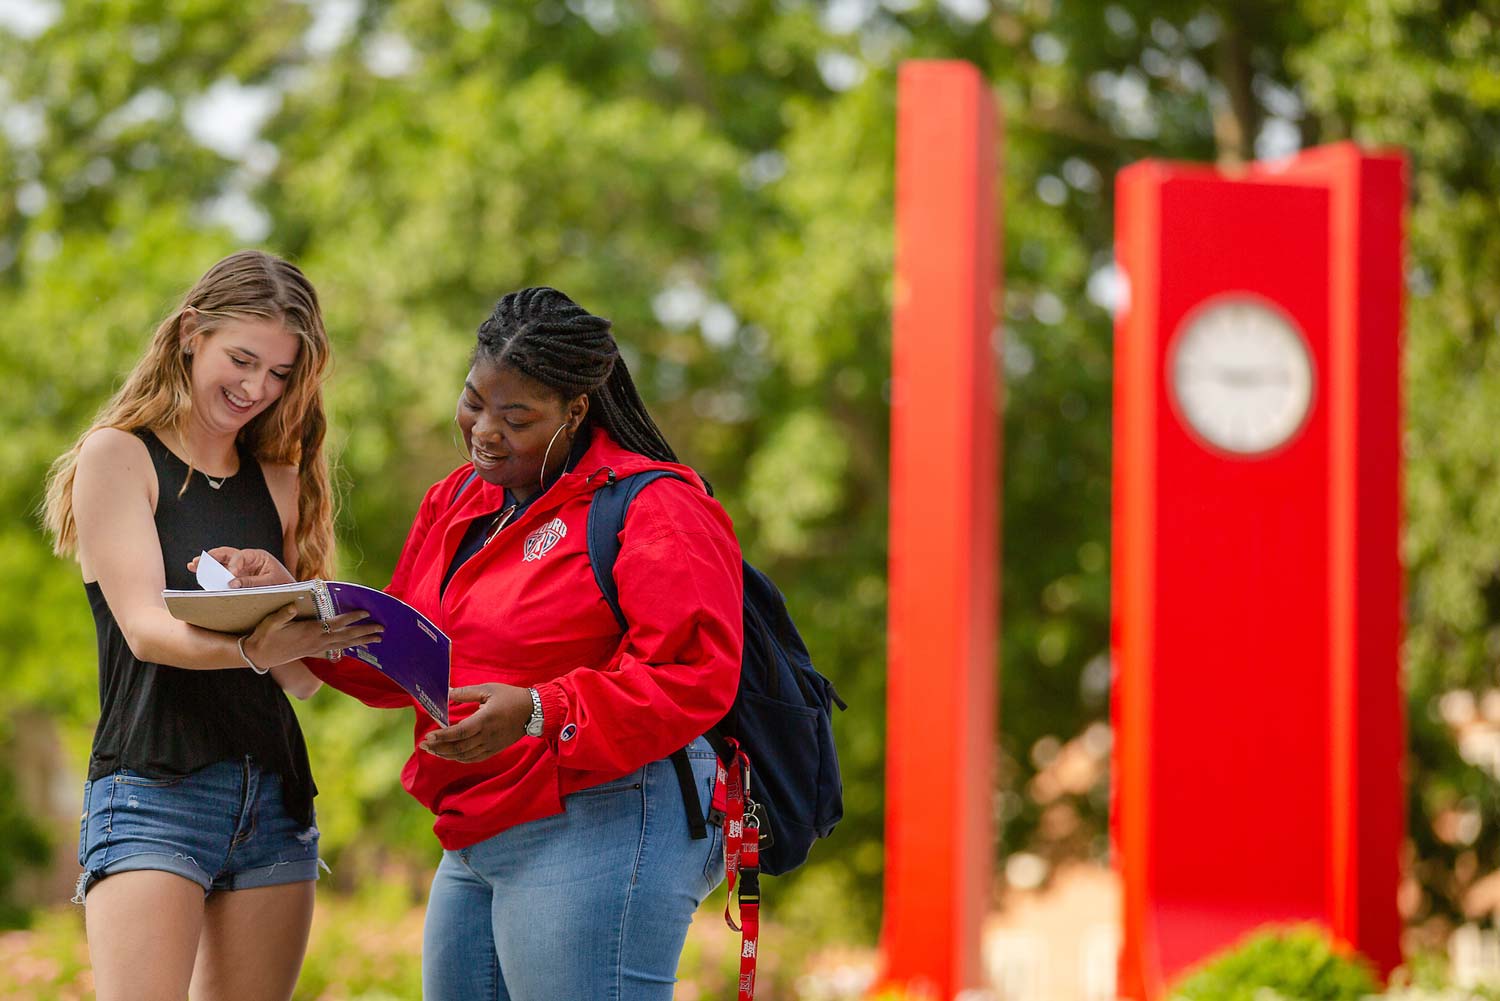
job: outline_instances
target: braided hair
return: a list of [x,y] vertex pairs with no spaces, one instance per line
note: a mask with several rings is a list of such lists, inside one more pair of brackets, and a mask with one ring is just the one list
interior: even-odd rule
[[624,448],[658,461],[677,462],[677,457],[643,403],[612,335],[610,320],[589,313],[560,291],[549,287],[532,287],[504,295],[478,330],[478,340],[472,360],[483,360],[508,367],[555,391],[567,401],[587,392],[592,404],[586,421],[595,420]]

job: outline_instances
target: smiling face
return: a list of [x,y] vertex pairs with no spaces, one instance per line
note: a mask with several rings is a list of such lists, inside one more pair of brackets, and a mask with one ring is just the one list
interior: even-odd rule
[[236,432],[269,408],[283,395],[299,353],[302,341],[279,321],[254,318],[230,318],[216,324],[211,330],[202,329],[191,313],[183,318],[182,350],[190,353],[190,379],[194,417],[215,431]]
[[457,404],[456,418],[477,473],[487,482],[510,489],[518,500],[524,501],[539,490],[545,455],[549,474],[555,475],[564,465],[575,434],[589,408],[586,394],[566,401],[548,387],[508,367],[479,357],[469,372]]

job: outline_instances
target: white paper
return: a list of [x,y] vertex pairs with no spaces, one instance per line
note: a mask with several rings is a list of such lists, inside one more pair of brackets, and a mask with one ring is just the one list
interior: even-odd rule
[[206,590],[227,590],[234,577],[232,573],[206,551],[202,551],[198,559],[198,565],[196,576],[198,583]]

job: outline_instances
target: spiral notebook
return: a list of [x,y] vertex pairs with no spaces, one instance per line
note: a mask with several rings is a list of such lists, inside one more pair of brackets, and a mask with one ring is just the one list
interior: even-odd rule
[[360,609],[385,628],[379,642],[370,648],[356,647],[330,653],[355,657],[389,677],[410,694],[440,724],[447,727],[451,643],[448,637],[416,609],[383,591],[353,583],[317,580],[262,587],[227,589],[228,571],[219,577],[201,556],[199,579],[222,586],[203,590],[163,590],[166,607],[175,618],[206,629],[235,634],[250,633],[267,614],[293,603],[300,619],[326,619]]

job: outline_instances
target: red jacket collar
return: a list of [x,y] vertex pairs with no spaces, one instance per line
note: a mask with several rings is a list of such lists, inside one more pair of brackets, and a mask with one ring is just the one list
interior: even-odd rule
[[699,489],[705,489],[702,479],[690,466],[657,460],[623,448],[604,428],[595,426],[592,430],[592,442],[574,469],[563,477],[562,482],[574,476],[581,480],[584,489],[596,489],[608,482],[611,472],[616,480],[645,471],[658,469],[671,471]]

